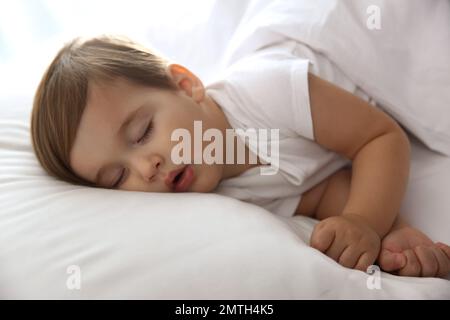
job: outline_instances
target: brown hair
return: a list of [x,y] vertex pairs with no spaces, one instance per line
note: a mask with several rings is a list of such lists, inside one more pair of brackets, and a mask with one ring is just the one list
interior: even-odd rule
[[40,164],[50,175],[70,183],[94,187],[94,184],[76,175],[70,167],[70,151],[73,145],[82,114],[87,102],[87,93],[89,81],[103,81],[121,77],[134,82],[161,89],[176,90],[176,86],[165,72],[169,61],[153,51],[143,47],[127,38],[112,36],[101,36],[84,40],[76,38],[64,46],[57,54],[46,71],[36,91],[31,118],[31,137],[34,151]]

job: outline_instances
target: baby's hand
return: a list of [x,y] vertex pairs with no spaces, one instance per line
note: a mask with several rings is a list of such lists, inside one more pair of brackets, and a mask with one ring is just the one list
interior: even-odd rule
[[369,266],[373,264],[379,254],[381,241],[380,237],[373,228],[360,217],[356,215],[342,215],[328,218],[323,220],[316,225],[311,236],[310,245],[333,259],[343,266],[360,270],[365,272]]

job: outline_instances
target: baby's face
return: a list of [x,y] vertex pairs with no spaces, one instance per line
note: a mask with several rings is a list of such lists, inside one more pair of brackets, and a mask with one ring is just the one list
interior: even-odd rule
[[[110,83],[90,83],[87,102],[70,156],[70,164],[75,173],[86,180],[96,183],[100,187],[134,191],[163,192],[175,191],[166,182],[167,175],[174,170],[185,167],[185,164],[174,164],[171,158],[172,148],[180,142],[171,140],[172,131],[181,128],[189,130],[193,138],[194,120],[201,120],[203,129],[217,128],[223,131],[229,126],[219,114],[217,105],[200,90],[190,87],[189,82],[181,81],[183,88],[178,91],[171,91],[146,87],[119,78]],[[218,184],[224,175],[223,164],[191,164],[194,174],[194,179],[186,191],[193,192],[211,192]],[[195,159],[192,153],[190,159]],[[97,181],[97,174],[101,172]]]

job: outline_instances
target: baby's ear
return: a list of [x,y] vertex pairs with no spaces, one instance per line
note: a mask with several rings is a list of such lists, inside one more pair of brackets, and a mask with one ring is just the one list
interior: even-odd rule
[[203,85],[200,79],[194,74],[190,70],[183,66],[178,64],[170,64],[167,68],[168,74],[172,80],[180,90],[184,91],[185,93],[197,102],[199,102],[203,100],[205,96],[205,90]]

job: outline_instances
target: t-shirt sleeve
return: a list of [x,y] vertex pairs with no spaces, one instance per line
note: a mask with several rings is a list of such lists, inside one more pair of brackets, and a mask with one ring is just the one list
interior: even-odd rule
[[309,60],[293,56],[288,52],[284,55],[277,54],[271,55],[258,55],[245,58],[228,70],[227,80],[233,88],[234,92],[238,95],[237,100],[249,115],[261,126],[284,130],[289,136],[300,136],[314,141],[313,125],[310,104],[308,81]]

